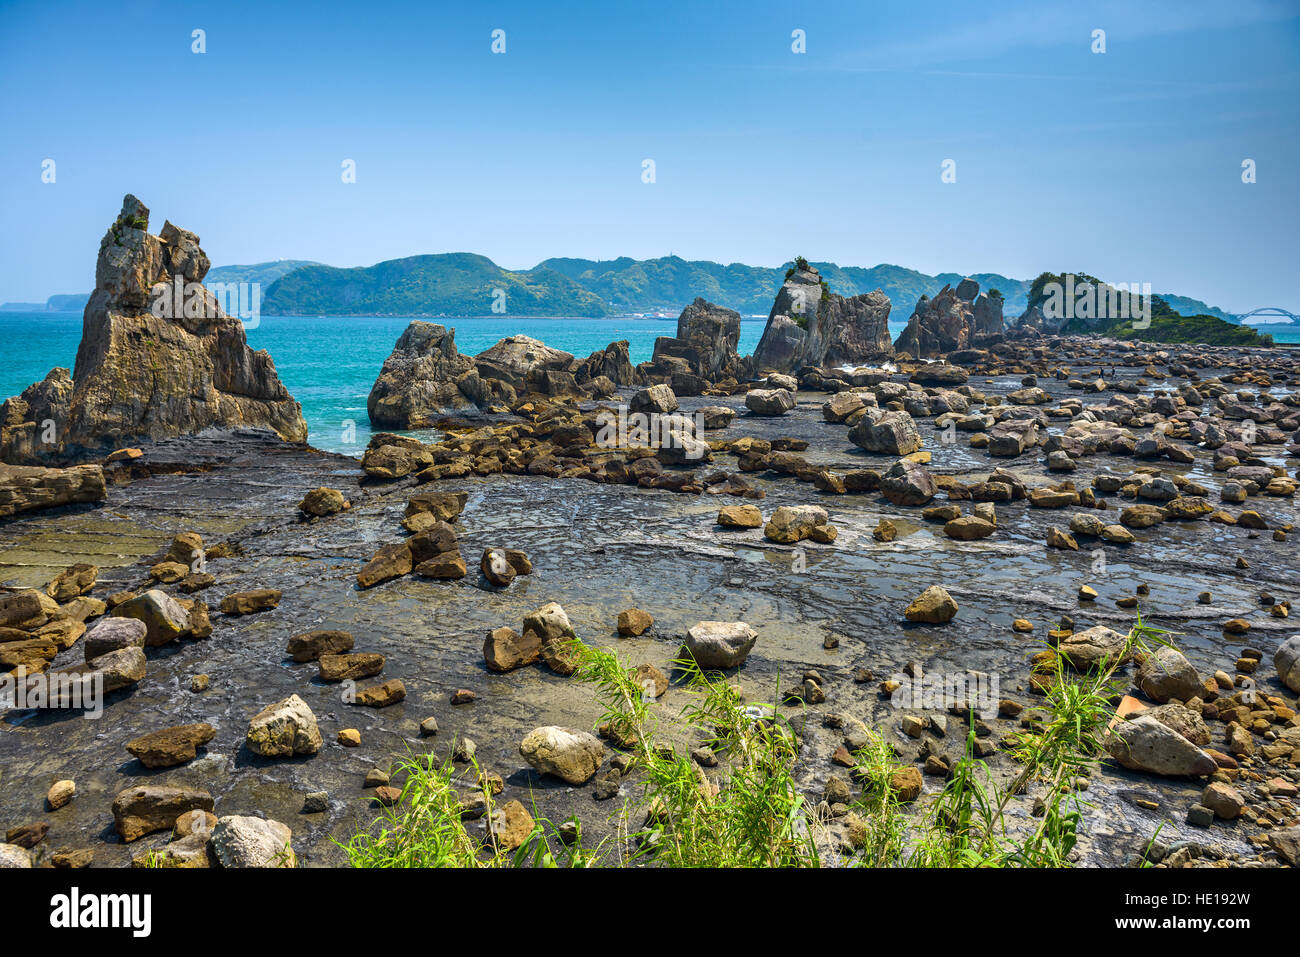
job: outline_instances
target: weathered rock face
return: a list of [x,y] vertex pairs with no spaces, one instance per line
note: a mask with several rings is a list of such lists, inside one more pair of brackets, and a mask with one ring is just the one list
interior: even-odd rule
[[291,846],[292,832],[289,827],[278,821],[248,816],[232,815],[220,818],[212,833],[211,842],[214,854],[223,868],[267,867],[272,868],[295,868],[297,859]]
[[636,372],[630,360],[629,341],[621,340],[609,344],[605,349],[594,352],[586,359],[581,361],[574,370],[574,377],[580,384],[589,382],[602,376],[606,377],[616,386],[629,386],[636,383]]
[[546,395],[581,394],[573,375],[574,358],[571,354],[547,346],[540,341],[524,335],[514,335],[503,339],[477,355],[474,360],[474,366],[480,378],[500,381],[509,385],[517,392],[534,392]]
[[284,700],[268,706],[252,718],[246,737],[246,744],[250,751],[265,757],[285,757],[316,754],[322,746],[322,739],[314,714],[305,702],[295,694]]
[[457,380],[474,369],[470,357],[460,355],[454,343],[454,332],[436,324],[417,320],[410,323],[398,339],[391,354],[385,361],[368,398],[367,409],[372,425],[385,427],[414,428],[429,427],[441,416],[474,404],[457,386]]
[[249,349],[241,321],[224,313],[217,296],[200,284],[210,265],[195,235],[167,223],[159,236],[147,233],[149,210],[133,196],[127,195],[120,214],[101,241],[96,270],[96,286],[84,311],[82,338],[70,384],[64,370],[54,370],[46,379],[0,409],[0,459],[16,463],[75,460],[136,442],[198,432],[209,427],[260,426],[270,428],[286,441],[305,442],[308,431],[299,406],[278,378],[269,353]]
[[820,325],[825,327],[825,350],[819,363],[826,366],[856,365],[885,358],[893,354],[887,322],[891,309],[891,303],[887,295],[878,289],[872,292],[848,298],[830,293],[826,308],[826,318]]
[[1274,655],[1274,662],[1279,678],[1288,688],[1294,692],[1300,693],[1300,636],[1295,636],[1288,639],[1279,646]]
[[756,370],[790,371],[803,366],[858,364],[887,358],[893,354],[887,324],[891,303],[882,291],[846,298],[824,290],[819,272],[811,266],[794,268],[778,292],[762,337],[753,357]]
[[50,468],[35,466],[16,466],[0,465],[0,518],[27,511],[74,503],[102,501],[106,498],[106,485],[102,467],[98,465],[87,465],[68,468]]
[[711,303],[698,296],[679,316],[676,337],[661,337],[656,340],[652,363],[659,367],[662,357],[672,357],[685,360],[691,373],[711,381],[737,374],[740,361],[737,353],[740,331],[740,316],[737,312]]
[[967,277],[955,287],[947,285],[932,298],[923,295],[918,302],[906,328],[894,344],[894,349],[917,358],[932,358],[971,347],[976,341],[1001,335],[1004,330],[1002,313],[1003,299],[979,292],[979,283]]
[[367,409],[373,426],[390,428],[429,428],[444,416],[475,407],[512,406],[524,393],[547,396],[609,394],[617,387],[637,382],[626,341],[615,342],[578,363],[572,355],[524,335],[506,337],[474,357],[460,355],[454,343],[455,330],[418,320],[411,323],[397,341],[369,395]]

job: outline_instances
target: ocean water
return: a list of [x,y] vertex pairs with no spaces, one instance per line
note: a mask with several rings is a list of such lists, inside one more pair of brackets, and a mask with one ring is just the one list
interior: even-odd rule
[[[365,402],[385,359],[410,321],[410,317],[263,317],[256,326],[245,330],[250,347],[269,351],[282,381],[301,404],[309,430],[309,441],[318,448],[359,455],[371,435]],[[440,322],[456,329],[456,345],[463,354],[477,354],[508,335],[525,334],[582,359],[616,340],[627,339],[633,364],[650,359],[656,337],[676,335],[676,320],[523,318],[447,318]],[[81,335],[81,314],[0,313],[0,399],[17,394],[56,366],[73,367]],[[742,355],[752,352],[761,337],[764,320],[742,320],[739,350]]]
[[[309,441],[318,448],[359,455],[370,437],[365,401],[384,361],[410,320],[406,317],[273,317],[262,317],[257,326],[246,330],[250,346],[270,352],[282,381],[301,404],[309,430]],[[503,317],[446,319],[441,322],[456,329],[456,345],[463,354],[475,354],[508,335],[524,334],[582,358],[616,340],[627,339],[633,364],[650,359],[656,337],[675,335],[676,319],[522,319]],[[0,399],[17,394],[56,366],[73,367],[81,333],[81,314],[0,312]],[[742,320],[739,354],[752,353],[762,334],[764,320]],[[1300,342],[1300,330],[1273,334],[1279,342]],[[906,322],[889,322],[891,336],[897,338]]]

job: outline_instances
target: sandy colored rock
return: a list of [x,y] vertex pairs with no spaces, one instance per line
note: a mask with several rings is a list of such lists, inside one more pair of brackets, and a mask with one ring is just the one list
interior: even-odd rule
[[326,682],[338,682],[348,680],[358,680],[379,674],[384,669],[385,659],[380,653],[324,654],[319,659],[319,678]]
[[117,794],[112,804],[115,827],[120,836],[128,843],[155,831],[172,829],[181,814],[193,810],[212,811],[214,806],[212,796],[206,791],[194,788],[150,784],[128,787]]
[[205,723],[194,723],[162,729],[136,738],[126,744],[127,751],[135,757],[147,768],[167,768],[188,762],[196,757],[196,749],[208,743],[215,737],[216,729]]
[[542,642],[539,636],[531,629],[526,629],[522,636],[507,626],[490,631],[484,642],[483,651],[485,662],[489,670],[497,672],[507,672],[536,662],[541,658]]
[[604,745],[590,732],[553,726],[535,728],[521,742],[520,753],[531,766],[540,772],[558,777],[574,785],[581,785],[594,776],[604,758]]
[[283,700],[266,706],[252,718],[246,736],[246,744],[249,750],[264,757],[285,757],[316,754],[323,744],[315,716],[306,703],[295,694]]
[[233,593],[222,599],[220,608],[223,614],[234,616],[241,616],[269,610],[276,608],[281,600],[282,594],[279,589],[261,588]]
[[46,799],[48,809],[52,811],[60,809],[72,800],[76,792],[75,782],[69,779],[64,779],[55,782],[48,790]]
[[327,654],[339,654],[351,650],[354,645],[354,638],[349,632],[336,630],[315,630],[292,636],[287,643],[286,652],[296,662],[307,662],[316,660]]
[[357,691],[355,703],[366,707],[383,708],[398,703],[406,697],[406,688],[400,679],[393,678],[377,686],[373,686]]
[[175,640],[188,631],[191,626],[189,613],[172,597],[157,589],[151,589],[114,607],[109,614],[114,617],[134,618],[144,622],[146,629],[145,646],[157,647]]
[[747,504],[727,505],[719,509],[716,521],[718,525],[729,528],[737,528],[741,529],[758,528],[763,525],[762,514],[758,506]]
[[922,623],[943,624],[952,620],[958,610],[959,606],[942,586],[932,585],[924,591],[907,606],[904,615],[908,621]]
[[700,667],[706,669],[721,669],[739,667],[745,660],[756,644],[758,633],[744,622],[700,621],[688,631],[680,654],[693,658]]
[[298,506],[303,513],[312,516],[321,517],[336,514],[347,509],[349,504],[340,491],[336,489],[325,487],[321,487],[308,492]]
[[412,569],[412,556],[409,546],[404,542],[382,545],[374,556],[357,574],[357,583],[360,588],[368,588],[409,573]]
[[654,625],[654,618],[649,613],[637,608],[631,608],[620,612],[617,619],[617,630],[619,635],[625,637],[634,637],[642,635]]

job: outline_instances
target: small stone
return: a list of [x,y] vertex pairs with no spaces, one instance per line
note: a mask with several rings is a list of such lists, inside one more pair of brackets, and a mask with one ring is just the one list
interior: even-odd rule
[[642,636],[653,624],[655,619],[648,613],[635,607],[620,612],[617,619],[617,628],[619,636],[628,637]]
[[355,700],[356,704],[368,707],[379,708],[387,707],[403,700],[407,694],[403,681],[395,678],[378,685],[358,691]]
[[70,802],[74,796],[76,789],[74,781],[66,778],[55,782],[48,790],[46,799],[49,810],[53,811],[61,808]]
[[939,585],[932,585],[910,603],[904,613],[905,617],[908,621],[936,624],[943,624],[952,620],[959,607],[946,590]]
[[337,740],[340,745],[351,748],[360,746],[361,742],[361,735],[358,729],[349,728],[340,730],[337,735]]

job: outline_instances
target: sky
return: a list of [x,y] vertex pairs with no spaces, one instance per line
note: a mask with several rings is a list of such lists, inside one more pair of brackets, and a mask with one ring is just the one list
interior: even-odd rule
[[[1272,305],[1300,312],[1295,266],[1300,199],[1300,0],[1101,2],[772,2],[360,3],[0,2],[0,301],[42,301],[50,294],[90,291],[99,241],[129,191],[151,208],[154,232],[168,219],[197,233],[215,266],[290,258],[353,266],[422,253],[476,251],[513,270],[553,257],[681,257],[774,266],[799,256],[849,265],[899,264],[926,272],[995,272],[1016,278],[1070,270],[1197,298],[1235,313]],[[1244,161],[1254,160],[1255,183],[1242,182]],[[492,52],[496,30],[504,31],[505,52]],[[346,160],[355,162],[355,182],[343,182]]]

